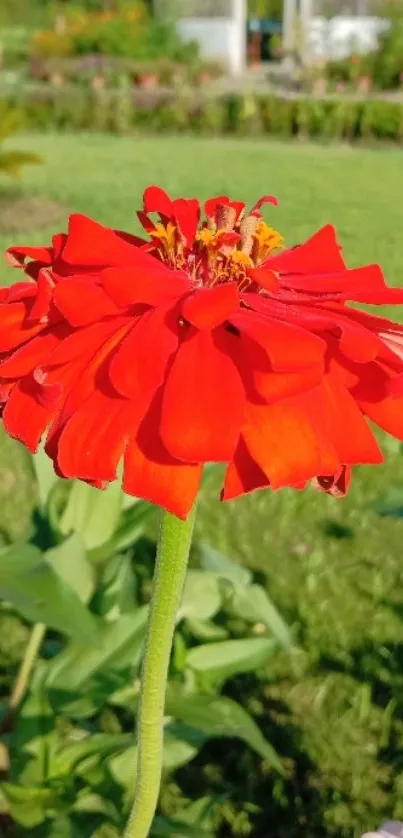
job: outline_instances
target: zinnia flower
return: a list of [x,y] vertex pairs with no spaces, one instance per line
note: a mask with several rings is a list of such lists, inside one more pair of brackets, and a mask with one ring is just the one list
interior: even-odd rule
[[398,438],[403,438],[403,327],[348,306],[348,302],[379,304],[403,303],[403,291],[388,288],[378,265],[347,269],[332,226],[326,226],[301,245],[284,250],[282,237],[262,220],[262,205],[277,203],[267,195],[247,213],[244,204],[221,195],[206,202],[203,215],[198,200],[170,199],[163,190],[151,186],[144,194],[144,208],[138,215],[149,237],[142,239],[103,226],[83,215],[71,215],[67,234],[56,234],[50,247],[10,247],[7,262],[25,271],[26,280],[0,290],[0,396],[5,430],[35,452],[43,437],[58,474],[102,487],[114,480],[122,459],[124,491],[149,500],[185,518],[198,492],[204,463],[221,462],[227,466],[222,498],[226,500],[259,488],[303,487],[313,479],[317,487],[336,495],[347,492],[351,465],[382,462],[382,455],[367,418]]

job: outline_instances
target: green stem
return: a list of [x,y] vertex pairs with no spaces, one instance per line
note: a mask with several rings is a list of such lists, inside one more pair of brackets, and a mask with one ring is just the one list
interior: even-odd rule
[[138,721],[138,755],[134,804],[124,838],[146,838],[149,834],[157,805],[161,781],[163,748],[163,723],[167,676],[177,613],[185,579],[195,517],[195,508],[186,521],[182,521],[168,513],[163,513],[156,563],[142,676]]
[[37,623],[33,627],[25,652],[13,689],[9,702],[9,708],[15,711],[23,699],[28,688],[30,677],[42,644],[46,631],[46,626],[41,623]]

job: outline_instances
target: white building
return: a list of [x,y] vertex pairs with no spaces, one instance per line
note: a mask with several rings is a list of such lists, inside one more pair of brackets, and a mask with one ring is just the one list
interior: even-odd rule
[[[302,25],[305,59],[345,57],[353,52],[364,52],[376,48],[378,34],[389,23],[369,14],[372,0],[284,0],[283,29],[284,45],[287,53],[295,48],[296,33],[299,20]],[[222,61],[233,75],[242,75],[246,66],[247,0],[177,0],[180,9],[178,28],[184,39],[198,41],[203,57]]]
[[185,40],[193,40],[199,43],[202,55],[206,58],[221,61],[227,65],[230,73],[236,76],[244,73],[246,61],[247,0],[182,0],[180,5],[181,12],[178,23],[179,32]]

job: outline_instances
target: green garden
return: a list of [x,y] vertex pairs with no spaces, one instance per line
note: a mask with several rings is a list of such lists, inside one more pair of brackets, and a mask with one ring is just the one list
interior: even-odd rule
[[[252,208],[263,194],[278,196],[279,206],[263,205],[263,220],[283,236],[286,248],[301,244],[325,224],[334,224],[349,268],[379,263],[390,286],[403,287],[403,16],[396,2],[374,3],[373,11],[390,19],[372,52],[305,64],[299,28],[289,57],[281,40],[282,1],[249,1],[248,69],[242,82],[230,78],[221,60],[206,60],[196,44],[181,41],[174,13],[146,0],[86,0],[73,4],[57,0],[0,0],[0,247],[49,245],[56,232],[66,232],[71,213],[81,213],[117,231],[126,231],[125,244],[143,232],[136,214],[147,186],[157,184],[173,198],[227,196]],[[222,466],[208,463],[204,470],[188,573],[175,625],[163,723],[162,785],[150,836],[161,838],[360,838],[389,819],[403,820],[403,443],[375,428],[384,456],[383,465],[355,467],[348,496],[339,499],[311,488],[257,491],[221,504]],[[125,831],[142,762],[142,736],[156,725],[141,722],[142,663],[150,653],[145,638],[156,570],[161,559],[159,509],[144,500],[122,494],[118,480],[102,492],[87,483],[57,477],[42,449],[33,456],[0,425],[0,838],[144,838],[148,827]],[[11,393],[1,369],[18,343],[6,344],[10,318],[26,306],[22,328],[31,328],[30,298],[4,290],[27,277],[0,260],[0,414]],[[241,216],[225,227],[233,207],[220,224],[208,217],[200,235],[227,233],[243,258]],[[272,33],[271,58],[291,58],[292,70],[252,67],[268,31]],[[54,279],[45,268],[38,297],[47,317],[54,302]],[[403,306],[362,307],[403,324]],[[394,369],[400,370],[399,333],[391,334]],[[86,441],[89,449],[106,419],[100,414]],[[159,353],[153,345],[142,355],[151,372]],[[229,319],[222,322],[228,342],[240,334]],[[196,236],[186,269],[195,278]],[[215,291],[216,275],[194,293]],[[175,216],[174,234],[183,246],[183,229]],[[46,375],[38,384],[38,404],[46,391]],[[169,235],[162,212],[159,236]],[[178,310],[176,327],[190,325]],[[270,374],[278,371],[268,351]],[[19,428],[31,417],[19,415]]]
[[[358,836],[390,817],[403,818],[403,672],[402,617],[403,458],[400,443],[381,434],[385,465],[357,468],[348,497],[340,501],[314,492],[260,492],[227,504],[219,504],[219,472],[207,473],[201,499],[183,617],[177,628],[170,674],[163,786],[153,835],[276,838]],[[0,833],[8,838],[115,838],[120,835],[130,797],[139,654],[144,608],[149,599],[157,525],[155,515],[142,502],[122,508],[115,492],[104,494],[52,480],[49,471],[3,434],[0,441],[0,533],[4,550],[0,568],[0,706],[3,741],[0,752]],[[120,137],[96,133],[23,135],[5,144],[43,155],[44,165],[26,168],[22,183],[2,181],[0,196],[0,245],[47,243],[55,230],[64,230],[69,212],[83,212],[117,228],[138,232],[134,210],[140,206],[142,189],[156,182],[173,195],[229,194],[253,203],[264,190],[280,197],[279,209],[270,208],[269,222],[284,234],[287,244],[299,243],[328,220],[336,225],[350,265],[379,261],[391,285],[402,285],[403,261],[401,242],[403,173],[400,150],[293,144],[248,138]],[[37,660],[15,714],[9,707],[33,623],[47,623]],[[88,613],[104,623],[103,653],[92,640]],[[66,585],[75,602],[66,599],[57,607],[59,584]],[[15,280],[15,273],[4,265],[0,274],[3,285]],[[43,579],[42,600],[36,579]]]

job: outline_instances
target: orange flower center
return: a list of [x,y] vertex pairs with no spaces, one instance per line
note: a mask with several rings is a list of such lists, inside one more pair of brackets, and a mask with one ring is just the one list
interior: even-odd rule
[[267,225],[260,216],[252,214],[244,218],[235,216],[235,211],[230,207],[222,207],[217,222],[210,218],[197,232],[193,246],[189,248],[179,226],[171,221],[166,224],[158,223],[150,233],[153,245],[152,252],[172,268],[187,271],[197,285],[211,287],[227,282],[235,282],[241,291],[245,291],[253,282],[249,275],[250,271],[262,264],[273,251],[280,249],[284,246],[284,239],[277,231]]

